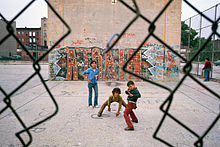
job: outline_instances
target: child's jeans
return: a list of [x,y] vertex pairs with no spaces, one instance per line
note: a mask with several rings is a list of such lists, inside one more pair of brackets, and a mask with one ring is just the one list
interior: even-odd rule
[[88,100],[89,106],[92,105],[92,88],[93,88],[95,92],[94,101],[94,106],[98,105],[98,87],[97,83],[88,83],[89,95],[89,99]]
[[124,112],[124,116],[126,123],[128,126],[128,128],[132,128],[131,127],[133,128],[133,126],[129,117],[129,113],[130,114],[132,121],[138,121],[138,120],[133,111],[132,110],[132,109],[136,109],[137,107],[136,108],[136,103],[130,102],[128,100],[128,103]]
[[210,79],[210,73],[211,69],[204,69],[204,71],[205,81],[209,81]]

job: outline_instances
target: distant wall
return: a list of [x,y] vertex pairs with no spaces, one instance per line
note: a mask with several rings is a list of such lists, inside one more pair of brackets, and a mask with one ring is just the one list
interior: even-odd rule
[[[59,43],[58,47],[72,46],[74,47],[79,46],[88,47],[95,46],[103,48],[106,47],[106,43],[111,37],[115,33],[121,33],[127,24],[133,19],[135,15],[132,11],[125,7],[122,3],[117,1],[114,5],[111,0],[48,0],[52,5],[60,16],[65,20],[72,30],[72,33],[67,36],[64,40]],[[155,35],[160,38],[168,44],[172,46],[175,45],[180,45],[181,31],[181,0],[174,0],[170,5],[166,11],[166,16],[164,12],[158,19],[155,23],[156,28],[154,32]],[[150,24],[142,19],[143,18],[138,18],[129,28],[125,33],[123,37],[118,41],[120,48],[136,48],[138,43],[139,45],[149,33],[148,31],[150,26]],[[48,19],[47,23],[48,33],[48,46],[51,47],[63,34],[67,32],[67,29],[50,8],[48,8]],[[136,0],[139,7],[141,14],[150,20],[153,21],[163,8],[166,4],[165,1],[157,0]],[[148,42],[156,44],[161,44],[153,37],[148,38]],[[125,0],[129,5],[134,8],[134,3],[130,0]]]
[[[64,0],[49,0],[52,5],[60,16],[65,20],[70,27],[72,31],[67,37],[58,44],[56,48],[60,48],[50,54],[49,60],[50,64],[50,75],[51,79],[57,79],[82,80],[81,74],[88,66],[91,59],[97,59],[100,70],[100,80],[127,80],[132,79],[139,80],[125,73],[120,69],[134,51],[139,46],[149,33],[150,23],[146,22],[142,18],[138,18],[123,35],[114,47],[115,49],[108,54],[102,54],[103,49],[105,49],[108,41],[114,33],[120,34],[126,26],[135,16],[135,14],[118,1],[114,3],[110,0]],[[145,77],[154,80],[176,80],[178,77],[178,71],[179,59],[172,53],[165,51],[165,53],[162,45],[158,40],[151,36],[144,44],[142,50],[137,54],[135,59],[128,65],[128,69]],[[156,28],[154,34],[169,45],[173,47],[177,52],[180,50],[181,24],[181,0],[177,0],[172,2],[166,11],[159,17],[155,23]],[[47,23],[48,27],[48,46],[52,47],[60,37],[67,32],[67,29],[51,9],[48,9],[48,19]],[[161,11],[165,5],[167,1],[155,0],[138,0],[137,3],[141,13],[143,15],[151,21],[153,21]],[[134,8],[133,2],[127,0],[128,5]]]
[[[103,48],[93,47],[85,48],[87,47],[67,47],[53,50],[49,55],[49,76],[51,80],[83,80],[83,77],[81,75],[84,70],[88,69],[90,64],[91,60],[96,60],[100,72],[99,75],[99,80],[122,80],[120,81],[129,80],[141,80],[131,75],[126,73],[121,69],[125,63],[135,50],[131,48],[123,49],[114,49],[106,54],[102,53],[104,49]],[[174,54],[170,52],[166,52],[164,57],[164,50],[163,46],[154,44],[149,44],[141,49],[136,55],[129,63],[127,69],[139,75],[148,79],[155,80],[163,80],[163,78],[167,81],[174,81],[178,80],[179,75],[179,71],[177,58]],[[172,47],[175,48],[179,48],[178,44],[177,46]],[[165,63],[163,67],[163,62]]]
[[[11,35],[10,37],[5,40],[0,46],[0,56],[10,56],[15,55],[17,54],[16,41]],[[1,40],[6,36],[10,33],[6,30],[7,25],[1,18],[0,20],[0,40]],[[12,24],[12,27],[16,33],[16,24],[14,21]]]

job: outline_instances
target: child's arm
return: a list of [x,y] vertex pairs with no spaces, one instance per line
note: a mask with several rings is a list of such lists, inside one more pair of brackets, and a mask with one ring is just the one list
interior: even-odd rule
[[134,97],[139,98],[141,97],[141,95],[137,89],[133,95]]
[[122,97],[120,97],[119,102],[118,110],[116,114],[116,118],[120,113],[120,111],[122,103]]
[[87,83],[91,83],[91,81],[84,75],[87,74],[88,76],[89,72],[89,69],[88,69],[82,73],[82,75],[84,78],[85,79],[89,82]]
[[91,82],[86,76],[82,74],[82,75],[84,78],[85,79],[89,82],[87,83],[91,83]]
[[95,75],[96,80],[98,80],[98,75]]
[[99,72],[99,70],[98,67],[95,75],[96,80],[98,80]]
[[134,95],[130,93],[129,89],[128,88],[127,92],[129,96],[133,96]]
[[108,110],[110,113],[111,109],[112,108],[110,108],[112,96],[109,96],[108,101]]
[[131,94],[129,90],[128,91],[128,95],[136,98],[140,98],[141,96],[141,95],[138,90],[131,91],[133,92]]

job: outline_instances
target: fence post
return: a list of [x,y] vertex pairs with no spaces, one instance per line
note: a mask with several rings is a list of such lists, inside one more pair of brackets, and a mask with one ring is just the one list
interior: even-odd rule
[[[188,41],[188,49],[191,50],[190,47],[190,41],[191,29],[190,30],[191,26],[191,16],[189,19],[189,28]],[[187,56],[187,60],[189,60],[189,58],[190,52]]]
[[[213,35],[212,48],[212,57],[211,62],[212,62],[211,66],[212,68],[211,73],[211,77],[212,79],[213,69],[214,55],[214,51],[215,53],[214,48],[215,34]],[[215,16],[214,21],[216,21],[217,13],[217,9],[218,3],[215,7]]]
[[[202,15],[200,15],[200,22],[199,35],[199,45],[198,49],[200,49],[201,45],[201,34],[202,20]],[[197,70],[197,77],[199,74],[198,75],[199,72],[199,65],[200,57],[200,53],[198,56]]]

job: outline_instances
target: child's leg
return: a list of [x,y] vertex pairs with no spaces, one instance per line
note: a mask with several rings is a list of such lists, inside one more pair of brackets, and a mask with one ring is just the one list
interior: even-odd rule
[[210,79],[210,70],[208,68],[208,82]]
[[122,104],[125,108],[127,105],[124,100],[122,100]]
[[[132,121],[138,121],[138,120],[133,111],[131,110],[130,116],[131,116]],[[137,108],[135,103],[131,103],[132,109],[136,109]]]
[[205,80],[203,81],[208,81],[208,74],[207,69],[204,69],[204,74]]
[[100,109],[98,113],[98,114],[102,114],[103,112],[103,111],[108,104],[108,100],[104,103],[103,104]]
[[92,84],[90,83],[88,83],[89,95],[88,100],[89,106],[92,105]]
[[98,105],[98,85],[97,82],[94,86],[95,95],[94,100],[94,106]]
[[138,121],[138,120],[133,111],[131,110],[130,116],[131,116],[132,121],[136,121],[134,122]]
[[130,104],[132,104],[128,102],[128,103],[125,109],[124,114],[125,121],[128,127],[129,128],[133,128],[133,126],[129,117],[130,112],[131,114],[132,108]]

